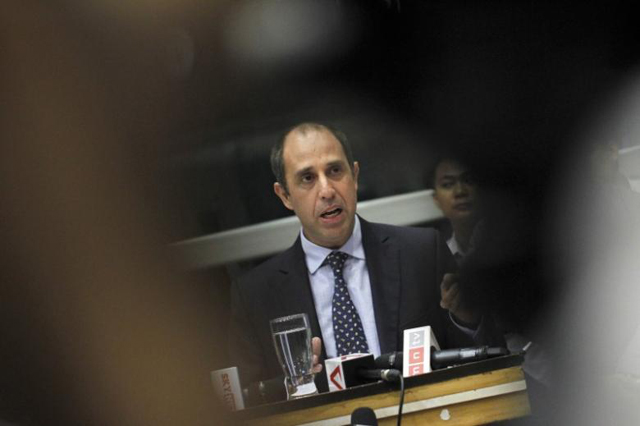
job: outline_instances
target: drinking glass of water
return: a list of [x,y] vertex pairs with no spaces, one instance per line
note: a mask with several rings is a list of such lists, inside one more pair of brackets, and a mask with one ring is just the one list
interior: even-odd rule
[[270,320],[270,325],[277,356],[285,375],[285,381],[289,398],[292,399],[317,393],[317,389],[314,382],[314,376],[312,368],[313,358],[311,339],[311,333],[308,316],[303,313]]

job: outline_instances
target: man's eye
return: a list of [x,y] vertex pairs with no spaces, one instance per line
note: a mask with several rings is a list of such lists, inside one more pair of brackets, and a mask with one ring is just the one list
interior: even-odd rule
[[342,168],[338,166],[335,166],[330,169],[330,173],[334,175],[340,174],[342,172]]
[[313,176],[311,175],[303,175],[301,178],[301,182],[306,183],[312,182],[313,178]]
[[446,189],[447,188],[451,188],[453,185],[453,183],[449,181],[445,182],[442,182],[440,185],[441,187]]

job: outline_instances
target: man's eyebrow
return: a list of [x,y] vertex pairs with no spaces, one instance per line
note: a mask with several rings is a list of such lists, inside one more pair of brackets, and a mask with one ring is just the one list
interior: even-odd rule
[[462,175],[460,174],[446,174],[442,176],[438,179],[440,180],[455,179]]
[[306,174],[312,171],[313,167],[309,166],[299,170],[295,173],[296,178],[297,177],[298,177]]
[[344,166],[345,163],[344,160],[335,160],[327,163],[327,168],[335,167],[336,166]]

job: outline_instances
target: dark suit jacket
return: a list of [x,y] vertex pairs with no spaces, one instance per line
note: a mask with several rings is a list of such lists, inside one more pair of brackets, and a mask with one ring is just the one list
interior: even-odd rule
[[[402,350],[402,331],[408,328],[431,325],[442,348],[474,345],[473,341],[453,326],[446,311],[439,307],[440,295],[439,287],[444,273],[456,266],[446,245],[440,239],[436,230],[376,224],[360,219],[363,244],[372,292],[374,314],[382,353]],[[238,366],[243,386],[257,380],[264,380],[283,374],[277,360],[270,331],[269,321],[275,318],[300,313],[308,313],[313,336],[322,336],[319,326],[300,237],[292,247],[255,268],[232,285],[231,297],[230,358],[232,364]],[[326,385],[325,372],[317,376],[318,387],[322,391]],[[322,359],[327,358],[323,347]]]

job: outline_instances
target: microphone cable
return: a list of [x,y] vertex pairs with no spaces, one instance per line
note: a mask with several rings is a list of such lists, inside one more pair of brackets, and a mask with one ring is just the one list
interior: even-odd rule
[[399,377],[400,379],[400,400],[397,418],[397,426],[401,426],[402,416],[403,405],[404,403],[405,389],[404,378],[402,374],[401,373]]
[[389,369],[375,370],[372,371],[378,371],[379,377],[377,377],[377,380],[382,380],[391,383],[400,382],[400,399],[398,407],[397,426],[401,426],[402,414],[403,407],[404,403],[405,391],[405,384],[403,375],[401,370],[393,368]]

